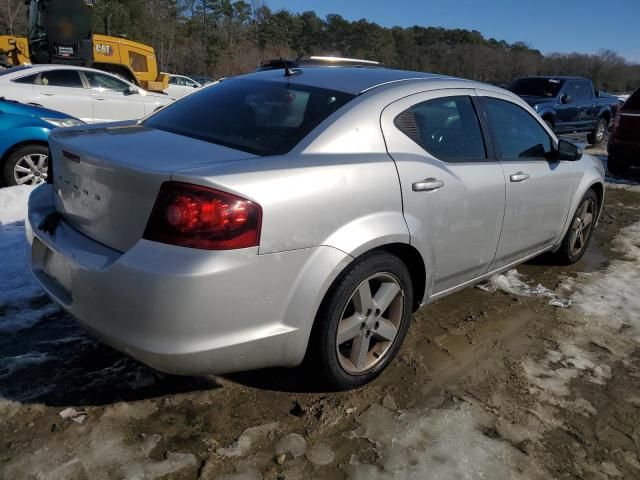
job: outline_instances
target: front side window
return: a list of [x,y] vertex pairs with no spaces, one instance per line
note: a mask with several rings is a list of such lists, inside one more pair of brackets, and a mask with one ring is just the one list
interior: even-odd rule
[[262,81],[243,79],[229,79],[211,88],[204,89],[162,109],[145,121],[145,126],[207,141],[258,155],[278,155],[287,153],[325,119],[352,99],[354,95],[337,91],[283,82]]
[[585,82],[572,82],[568,87],[566,93],[570,95],[573,100],[577,101],[581,101],[590,100],[592,95],[591,88],[589,84]]
[[487,113],[498,158],[502,160],[528,158],[546,158],[553,150],[552,139],[536,119],[529,113],[521,107],[511,102],[488,97],[484,97]]
[[77,71],[69,70],[52,70],[48,71],[42,72],[37,80],[37,84],[45,86],[65,87],[72,88],[84,88],[80,77]]
[[92,89],[101,90],[106,90],[118,92],[126,92],[129,88],[128,84],[118,79],[108,75],[100,74],[93,72],[84,72],[90,84]]
[[471,99],[467,96],[455,96],[432,99],[413,106],[399,115],[395,120],[395,126],[434,157],[447,162],[456,162],[477,161],[485,159],[485,147],[479,122]]

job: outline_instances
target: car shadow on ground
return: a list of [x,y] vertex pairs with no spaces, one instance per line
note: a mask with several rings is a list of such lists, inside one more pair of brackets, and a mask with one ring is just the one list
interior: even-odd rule
[[[133,401],[183,393],[221,388],[211,377],[188,377],[169,375],[156,371],[92,338],[69,316],[59,311],[48,316],[29,328],[3,333],[0,340],[0,396],[8,400],[24,403],[40,403],[50,406],[93,406],[106,405],[121,401]],[[47,302],[46,296],[34,301]],[[3,315],[0,311],[0,324]]]

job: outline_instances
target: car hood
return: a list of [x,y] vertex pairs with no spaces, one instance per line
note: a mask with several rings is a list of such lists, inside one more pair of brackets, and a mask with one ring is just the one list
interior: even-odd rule
[[36,106],[5,100],[0,100],[0,111],[11,114],[35,117],[40,118],[52,118],[61,119],[72,118],[71,116],[60,112]]

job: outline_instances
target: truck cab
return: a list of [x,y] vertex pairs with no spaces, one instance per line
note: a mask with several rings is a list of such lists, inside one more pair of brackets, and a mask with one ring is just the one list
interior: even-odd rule
[[618,100],[612,96],[596,90],[591,80],[583,77],[526,77],[515,80],[508,89],[517,94],[530,104],[549,126],[557,133],[565,133],[584,132],[588,133],[588,141],[592,144],[598,144],[602,142],[610,122],[618,109]]

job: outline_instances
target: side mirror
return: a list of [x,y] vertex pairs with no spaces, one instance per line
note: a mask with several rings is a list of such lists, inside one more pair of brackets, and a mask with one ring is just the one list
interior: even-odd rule
[[558,160],[573,161],[577,161],[581,159],[583,154],[582,150],[574,144],[564,139],[560,139],[558,143],[557,158]]
[[562,104],[568,104],[572,102],[573,101],[571,96],[567,94],[563,94],[560,100]]
[[125,91],[125,95],[128,95],[139,94],[140,92],[138,88],[138,87],[132,85],[128,87],[129,88]]

